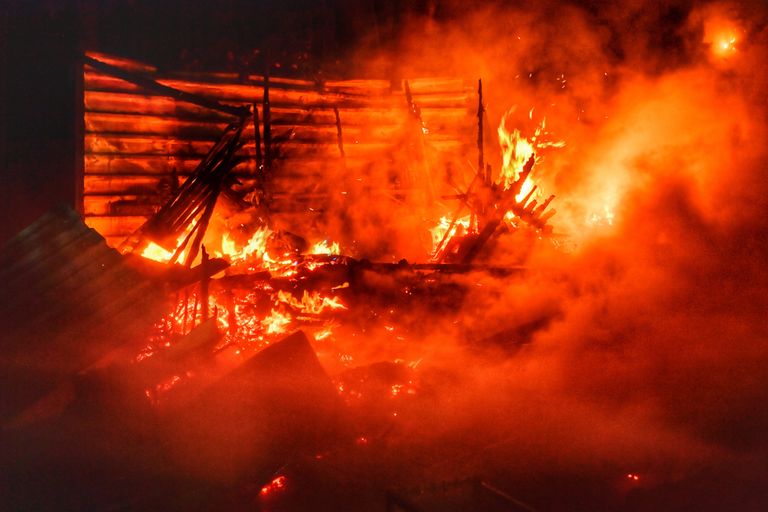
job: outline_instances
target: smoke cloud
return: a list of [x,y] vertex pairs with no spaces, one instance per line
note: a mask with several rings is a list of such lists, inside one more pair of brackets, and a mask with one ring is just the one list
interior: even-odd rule
[[[426,438],[465,463],[467,473],[487,471],[518,486],[534,473],[563,475],[558,484],[596,474],[607,488],[604,506],[651,504],[643,489],[654,489],[659,505],[681,509],[680,495],[695,496],[696,506],[717,508],[736,503],[755,510],[766,503],[757,483],[765,478],[767,415],[760,405],[768,399],[768,348],[766,248],[766,104],[765,100],[766,12],[744,3],[632,2],[628,4],[544,2],[533,7],[488,6],[480,9],[440,4],[441,10],[410,18],[394,53],[362,49],[356,62],[369,62],[373,71],[396,68],[398,76],[451,75],[484,79],[491,128],[511,106],[547,119],[547,129],[567,146],[543,156],[535,178],[545,193],[556,193],[554,225],[558,246],[540,240],[526,257],[527,275],[509,280],[473,275],[459,279],[470,289],[460,321],[434,320],[415,352],[422,355],[425,378],[454,384],[437,393],[433,410],[407,434],[423,442]],[[502,262],[524,240],[513,238],[508,251],[496,251],[493,262]],[[625,473],[640,474],[641,488],[627,491]],[[495,339],[494,348],[467,341]]]

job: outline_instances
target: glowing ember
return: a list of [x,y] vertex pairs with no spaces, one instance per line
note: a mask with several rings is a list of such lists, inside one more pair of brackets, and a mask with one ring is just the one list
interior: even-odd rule
[[271,481],[260,489],[260,496],[266,496],[272,494],[277,491],[281,491],[286,488],[287,480],[285,476],[281,475],[276,477]]
[[325,340],[333,335],[333,326],[329,325],[315,332],[314,335],[315,340],[318,341]]

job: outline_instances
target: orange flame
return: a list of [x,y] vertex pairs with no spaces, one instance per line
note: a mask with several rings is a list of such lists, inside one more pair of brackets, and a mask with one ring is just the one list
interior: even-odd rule
[[316,243],[312,247],[308,252],[308,254],[325,255],[336,255],[340,254],[340,247],[338,242],[330,242],[330,245],[327,239]]
[[[536,128],[530,139],[523,137],[518,129],[510,129],[506,126],[511,116],[517,108],[513,106],[502,118],[497,131],[502,152],[502,167],[500,175],[500,182],[507,191],[518,178],[528,160],[535,155],[536,161],[539,160],[540,151],[547,148],[560,148],[565,146],[564,141],[551,141],[546,139],[549,133],[546,129],[546,119],[544,118]],[[535,184],[530,174],[524,182],[520,192],[516,196],[516,200],[520,201],[531,192]],[[533,120],[533,108],[528,113],[529,120]]]
[[721,62],[734,56],[738,51],[737,44],[741,41],[743,32],[742,28],[725,14],[714,12],[704,23],[704,43],[709,45],[711,54],[714,59]]
[[286,332],[288,325],[292,322],[292,317],[286,313],[284,314],[274,309],[273,308],[268,316],[261,320],[261,324],[264,328],[267,334],[280,334]]
[[271,481],[260,489],[260,496],[266,496],[275,492],[280,491],[285,489],[287,481],[286,477],[282,475],[276,477]]
[[314,292],[310,294],[305,290],[303,293],[301,300],[299,300],[291,294],[280,290],[278,294],[277,300],[293,307],[303,313],[308,314],[320,314],[326,310],[334,310],[347,309],[345,305],[336,297],[324,297],[318,292]]
[[235,241],[231,239],[227,232],[222,236],[221,247],[222,249],[218,256],[225,256],[229,258],[232,263],[242,262],[254,256],[263,259],[267,258],[267,251],[266,247],[268,238],[273,233],[268,227],[262,227],[255,232],[244,246],[238,249]]
[[[169,251],[154,242],[150,241],[140,254],[144,258],[167,264],[171,259],[173,257],[174,251]],[[176,247],[182,244],[189,233],[185,232],[178,237],[176,243]],[[186,254],[186,249],[179,254],[177,261],[184,261]]]

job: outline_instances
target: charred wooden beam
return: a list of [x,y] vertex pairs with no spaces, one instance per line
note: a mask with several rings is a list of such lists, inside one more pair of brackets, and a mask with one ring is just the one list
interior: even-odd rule
[[267,69],[264,76],[263,101],[263,121],[264,155],[264,161],[265,169],[268,173],[271,169],[272,157],[271,107],[270,102],[270,92],[269,73]]
[[256,165],[257,171],[260,175],[263,170],[263,160],[261,146],[260,128],[260,124],[258,106],[255,101],[252,106],[253,114],[254,138],[254,143],[256,159]]
[[483,122],[485,110],[483,103],[483,97],[482,80],[478,78],[478,100],[477,117],[478,121],[477,136],[478,162],[477,173],[482,176],[485,168],[484,159],[484,151]]
[[337,134],[338,146],[340,155],[343,159],[345,156],[341,120],[339,110],[335,105],[333,109],[335,115]]
[[202,247],[201,279],[200,283],[201,297],[201,315],[204,322],[209,318],[208,302],[209,304],[209,282],[210,278],[206,271],[209,263],[209,257],[204,245]]
[[164,85],[148,77],[135,72],[127,71],[116,66],[100,61],[88,56],[84,56],[84,62],[88,65],[99,71],[134,84],[160,95],[195,104],[213,110],[239,117],[245,117],[250,115],[250,110],[246,107],[238,107],[224,104],[197,94],[187,92]]

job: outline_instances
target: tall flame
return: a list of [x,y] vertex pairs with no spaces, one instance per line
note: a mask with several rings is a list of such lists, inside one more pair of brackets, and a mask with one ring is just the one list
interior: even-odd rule
[[[512,107],[502,118],[497,131],[502,152],[502,166],[500,174],[500,183],[506,191],[518,178],[528,160],[534,156],[538,162],[541,150],[548,148],[559,148],[565,145],[564,141],[551,141],[546,137],[550,134],[546,129],[546,118],[539,123],[530,139],[522,136],[520,130],[507,128],[508,122],[517,107]],[[516,200],[520,201],[532,191],[535,184],[530,174],[523,184],[520,191],[516,196]],[[528,113],[529,120],[533,120],[533,108]]]

